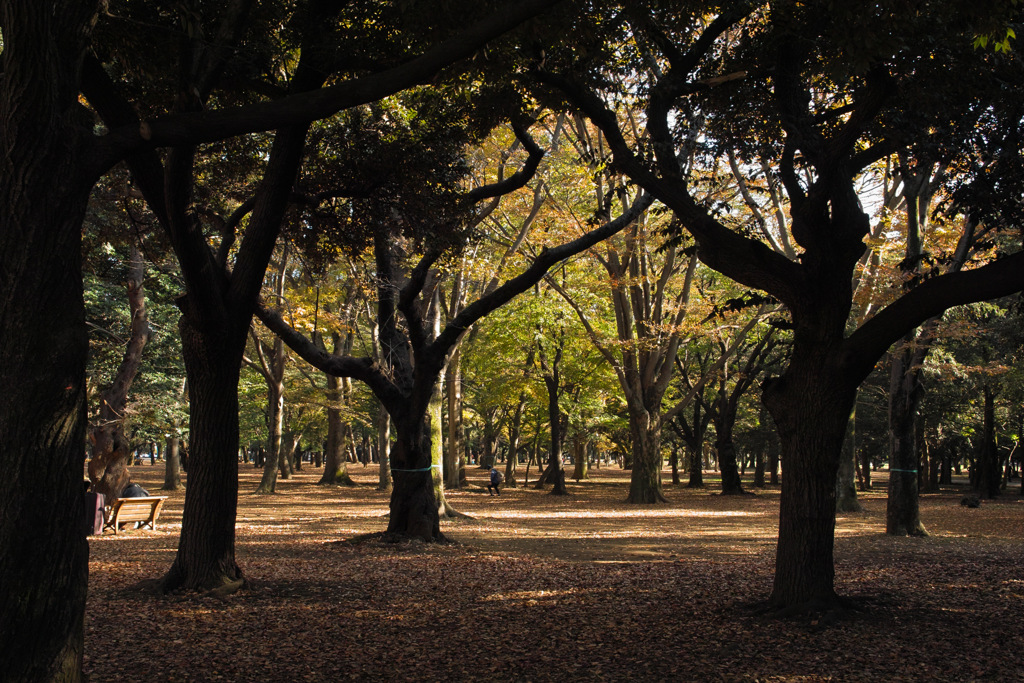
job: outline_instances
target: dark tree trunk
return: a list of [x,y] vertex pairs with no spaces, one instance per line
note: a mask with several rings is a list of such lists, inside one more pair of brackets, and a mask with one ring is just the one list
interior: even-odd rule
[[93,178],[82,178],[80,148],[93,137],[78,108],[77,71],[88,35],[87,18],[96,10],[87,3],[5,3],[3,15],[3,73],[0,83],[0,331],[0,432],[2,436],[0,495],[0,678],[15,681],[81,681],[89,548],[84,531],[83,479],[86,430],[86,366],[88,346],[83,300],[81,252],[82,222]]
[[756,488],[760,489],[765,487],[765,450],[759,449],[755,455],[755,465],[753,485]]
[[903,347],[893,354],[890,378],[889,413],[890,460],[890,475],[887,501],[886,534],[893,535],[928,536],[927,531],[919,519],[919,457],[917,445],[917,417],[921,401],[922,389],[914,351],[910,343],[917,338],[911,335],[903,339]]
[[181,588],[197,590],[234,590],[244,584],[242,572],[235,560],[235,527],[238,486],[238,386],[239,372],[248,324],[240,325],[231,333],[226,330],[214,335],[205,335],[193,325],[187,300],[182,298],[183,312],[179,325],[186,371],[190,406],[190,435],[189,484],[184,506],[181,535],[175,560],[162,582],[164,592]]
[[687,488],[704,488],[703,473],[703,444],[706,421],[702,416],[701,405],[701,400],[695,400],[692,435],[692,439],[687,443],[691,456],[689,466],[689,476]]
[[978,471],[976,489],[981,498],[997,498],[1000,493],[1001,470],[999,452],[995,442],[995,391],[986,384],[983,388],[983,431],[981,448],[978,459],[977,467]]
[[165,479],[162,490],[174,491],[178,490],[182,487],[180,467],[180,455],[179,451],[180,439],[176,436],[168,436],[165,449]]
[[837,512],[859,512],[862,508],[858,499],[855,480],[856,466],[856,410],[855,406],[849,420],[841,454],[836,484],[837,506]]
[[516,473],[519,457],[520,443],[522,432],[522,419],[528,395],[524,392],[521,394],[509,428],[509,456],[507,459],[505,471],[505,485],[510,488],[516,488],[517,484],[516,477]]
[[836,361],[825,352],[817,357],[816,349],[801,349],[796,344],[790,365],[783,376],[767,384],[764,399],[778,428],[784,464],[775,575],[771,603],[786,610],[834,608],[839,601],[834,589],[834,534],[836,505],[835,488],[840,452],[855,394],[855,387],[846,386],[841,376],[826,371]]
[[722,495],[735,495],[745,493],[738,469],[735,448],[732,436],[733,427],[735,423],[735,403],[726,399],[721,401],[715,417],[716,437],[716,450],[718,454],[721,472],[722,490]]
[[[0,143],[5,151],[0,170],[0,371],[0,431],[4,441],[0,456],[5,476],[0,479],[0,655],[0,678],[15,681],[81,681],[83,627],[89,552],[84,532],[83,479],[86,428],[85,374],[88,345],[83,306],[80,238],[88,187],[73,176],[72,146],[65,129],[67,112],[35,112],[25,121],[14,73],[7,72],[0,81]],[[4,34],[4,62],[18,38]],[[50,40],[38,36],[40,58]],[[52,7],[39,3],[37,12],[48,15]],[[69,107],[74,103],[73,93],[66,93]],[[50,83],[59,90],[67,84]]]

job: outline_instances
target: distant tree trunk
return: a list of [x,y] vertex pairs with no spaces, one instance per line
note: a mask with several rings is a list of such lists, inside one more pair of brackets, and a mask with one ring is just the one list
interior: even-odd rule
[[175,435],[171,435],[167,437],[165,452],[165,479],[162,490],[174,491],[179,490],[182,486],[180,470],[179,437]]
[[702,414],[701,401],[696,399],[693,403],[693,420],[692,437],[687,444],[691,455],[689,466],[689,476],[687,488],[704,488],[703,473],[703,444],[706,422]]
[[840,458],[836,487],[837,507],[837,512],[857,512],[862,509],[857,496],[855,477],[856,471],[856,439],[855,422],[856,408],[855,406],[849,421]]
[[464,451],[465,437],[464,433],[461,364],[461,344],[456,347],[448,364],[446,388],[448,415],[448,435],[447,446],[444,457],[444,472],[446,486],[451,489],[457,489],[461,486],[460,469],[460,460]]
[[917,420],[923,389],[920,381],[919,362],[924,356],[915,351],[916,334],[912,333],[903,339],[902,347],[893,352],[890,379],[889,408],[890,474],[887,502],[886,533],[890,535],[928,536],[927,532],[919,517],[919,456],[917,444]]
[[735,423],[737,404],[725,390],[725,384],[723,380],[720,398],[714,411],[714,419],[716,430],[716,440],[715,445],[718,455],[721,472],[722,486],[722,495],[736,495],[745,493],[739,471],[733,439],[733,427]]
[[670,456],[670,464],[672,475],[672,481],[673,485],[678,485],[681,483],[679,473],[679,450],[677,446],[673,445]]
[[765,487],[765,459],[766,461],[765,449],[759,449],[755,455],[755,465],[753,485],[756,488],[761,489]]
[[589,479],[587,445],[584,439],[577,437],[573,442],[574,471],[573,478],[577,482],[584,480]]
[[517,484],[516,477],[516,473],[519,456],[523,414],[528,397],[526,393],[522,392],[520,396],[509,427],[509,456],[507,459],[505,471],[505,485],[510,488],[516,488]]
[[[354,484],[347,470],[347,464],[344,452],[345,448],[345,426],[343,422],[342,406],[344,399],[344,380],[327,374],[328,399],[327,420],[328,430],[324,456],[325,462],[324,469],[319,483],[325,485],[341,485],[350,486]],[[335,349],[338,349],[338,339],[335,338]]]
[[550,431],[550,447],[548,463],[544,472],[538,480],[535,488],[539,489],[549,482],[553,484],[552,495],[567,495],[567,491],[561,453],[563,437],[561,429],[561,413],[558,400],[558,377],[557,372],[552,375],[545,375],[545,381],[548,391],[548,411]]
[[986,384],[983,388],[983,431],[981,448],[978,459],[978,473],[976,489],[981,498],[997,498],[1000,492],[1001,470],[999,452],[995,442],[995,391]]
[[130,249],[127,288],[129,307],[131,319],[130,336],[122,361],[111,384],[101,396],[98,422],[89,433],[93,449],[88,469],[93,491],[104,495],[106,503],[112,505],[118,498],[130,479],[128,468],[130,457],[130,449],[124,434],[124,413],[130,388],[141,364],[143,350],[150,336],[143,285],[145,274],[145,263],[137,245],[133,242]]

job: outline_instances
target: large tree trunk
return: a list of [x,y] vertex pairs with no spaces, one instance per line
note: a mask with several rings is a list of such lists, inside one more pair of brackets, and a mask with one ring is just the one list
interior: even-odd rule
[[[52,112],[52,119],[18,121],[20,97],[12,95],[14,74],[6,73],[0,81],[0,143],[5,151],[0,168],[0,380],[0,434],[4,435],[0,458],[5,475],[0,482],[0,678],[17,681],[81,681],[83,626],[89,553],[84,532],[83,481],[86,423],[85,371],[88,346],[83,307],[80,233],[89,188],[73,177],[72,148],[62,131],[62,112]],[[4,58],[18,37],[4,33]],[[39,13],[60,12],[40,3]]]
[[663,463],[661,451],[661,425],[660,408],[650,411],[641,408],[637,410],[630,408],[630,427],[632,439],[633,466],[631,471],[630,488],[626,503],[650,504],[667,502],[662,492],[661,470]]
[[886,523],[886,534],[893,535],[928,536],[927,532],[919,517],[918,489],[919,457],[917,443],[917,418],[921,400],[922,390],[920,375],[911,343],[916,339],[915,335],[909,335],[903,339],[903,347],[893,354],[890,378],[889,407],[890,473],[887,502]]
[[101,395],[98,422],[90,431],[90,441],[94,447],[88,469],[93,491],[103,494],[107,505],[112,505],[130,481],[129,469],[130,447],[124,435],[124,421],[128,395],[142,359],[142,352],[150,336],[143,285],[145,274],[145,263],[137,246],[133,241],[130,250],[127,289],[131,321],[129,341],[117,372],[109,387]]
[[824,353],[824,358],[800,357],[797,347],[786,373],[765,386],[765,403],[771,412],[779,431],[783,464],[779,530],[774,583],[770,603],[787,611],[836,607],[839,601],[834,589],[834,537],[836,502],[835,489],[839,457],[847,422],[855,395],[855,387],[846,387],[841,377],[826,371],[836,361]]
[[242,572],[235,561],[235,527],[238,485],[238,379],[247,326],[236,330],[207,336],[193,326],[187,300],[183,300],[183,314],[179,324],[186,370],[190,405],[189,484],[184,506],[181,535],[175,560],[162,582],[163,591],[181,589],[233,591],[244,584]]
[[438,506],[435,494],[429,420],[425,412],[418,416],[411,413],[392,416],[397,437],[391,456],[393,464],[394,484],[390,501],[390,515],[387,533],[398,537],[413,538],[430,542],[444,539],[439,526]]
[[93,136],[83,123],[77,102],[77,72],[87,35],[86,21],[97,3],[7,3],[3,11],[3,75],[0,81],[0,308],[0,433],[4,438],[0,453],[0,623],[0,678],[15,681],[81,681],[84,624],[89,552],[84,531],[83,479],[86,430],[85,378],[88,343],[83,301],[81,253],[82,223],[92,180],[79,177],[79,145]]

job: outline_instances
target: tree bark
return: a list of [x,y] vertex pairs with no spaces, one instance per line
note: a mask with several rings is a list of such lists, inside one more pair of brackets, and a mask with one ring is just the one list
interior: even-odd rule
[[184,309],[179,324],[186,370],[190,407],[190,434],[189,483],[183,512],[182,527],[176,558],[162,581],[162,589],[166,592],[180,588],[196,590],[233,590],[245,584],[243,574],[235,560],[235,526],[238,486],[238,380],[248,323],[237,324],[233,334],[225,332],[208,336],[195,327],[187,302],[183,301]]
[[661,450],[661,416],[659,407],[653,411],[644,410],[636,415],[630,407],[630,427],[632,439],[633,464],[630,480],[630,488],[626,503],[652,504],[668,502],[662,492],[661,472],[663,461]]
[[375,419],[379,467],[379,480],[377,489],[389,493],[393,487],[391,471],[390,453],[391,449],[390,434],[391,418],[382,404],[378,409]]
[[995,391],[986,384],[983,388],[983,428],[981,449],[978,458],[978,476],[976,490],[981,498],[996,498],[1000,495],[1001,472],[999,452],[995,440]]
[[778,428],[784,465],[781,494],[779,531],[774,582],[770,603],[787,611],[836,607],[840,603],[834,587],[835,568],[833,556],[836,503],[835,488],[840,451],[856,389],[838,375],[827,370],[836,360],[817,349],[802,349],[796,344],[787,372],[766,384],[764,399]]

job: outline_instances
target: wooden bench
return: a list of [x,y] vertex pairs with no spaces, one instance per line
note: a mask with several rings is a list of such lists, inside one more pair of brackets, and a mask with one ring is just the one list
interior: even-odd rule
[[104,526],[104,530],[112,528],[116,536],[119,528],[126,523],[137,522],[154,530],[156,522],[163,504],[167,497],[163,496],[150,496],[146,497],[139,497],[119,498],[108,510]]

